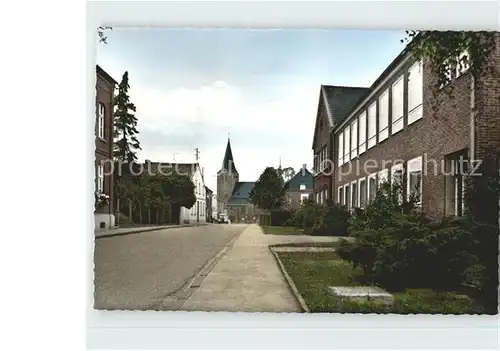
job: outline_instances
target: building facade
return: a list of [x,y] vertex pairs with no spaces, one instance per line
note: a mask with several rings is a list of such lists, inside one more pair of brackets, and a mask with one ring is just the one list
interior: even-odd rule
[[314,186],[313,197],[314,201],[321,204],[326,204],[327,199],[332,199],[332,176],[334,171],[334,167],[333,163],[328,161],[333,159],[333,140],[332,133],[335,127],[342,121],[346,114],[365,93],[369,89],[361,87],[350,87],[321,85],[315,127],[312,146],[314,156],[313,161]]
[[288,209],[296,210],[300,209],[304,201],[308,200],[313,198],[314,188],[314,177],[312,173],[308,169],[307,171],[306,165],[303,165],[302,169],[293,176],[286,184],[285,202]]
[[208,222],[212,222],[213,216],[212,210],[213,204],[213,195],[214,195],[212,190],[206,186],[205,187],[206,201],[205,220]]
[[96,67],[96,79],[95,126],[95,187],[96,195],[101,195],[109,198],[106,202],[96,206],[94,214],[95,228],[103,229],[115,226],[115,217],[113,211],[113,178],[112,174],[113,138],[113,110],[115,89],[117,82],[106,72],[98,65]]
[[437,219],[446,216],[459,216],[464,214],[466,178],[472,169],[473,160],[495,159],[497,164],[500,153],[500,68],[500,42],[497,34],[496,45],[488,62],[497,69],[496,73],[485,71],[480,80],[474,80],[467,66],[451,68],[450,73],[451,83],[434,94],[437,78],[426,63],[414,59],[410,52],[406,49],[393,61],[345,116],[333,129],[331,139],[333,146],[333,161],[335,169],[331,177],[334,200],[351,208],[364,206],[373,198],[378,187],[384,181],[401,183],[404,197],[415,196],[418,205],[429,217]]

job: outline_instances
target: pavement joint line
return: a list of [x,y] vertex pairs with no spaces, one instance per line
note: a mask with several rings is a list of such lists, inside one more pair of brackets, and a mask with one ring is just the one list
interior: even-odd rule
[[286,281],[289,288],[299,304],[303,312],[310,313],[310,311],[305,301],[298,290],[294,283],[292,279],[289,275],[281,260],[273,249],[272,247],[268,247],[268,248],[273,255],[278,264],[281,271]]

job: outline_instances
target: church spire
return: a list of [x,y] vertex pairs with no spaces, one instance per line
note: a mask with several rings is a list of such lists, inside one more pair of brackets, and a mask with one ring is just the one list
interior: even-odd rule
[[221,171],[231,171],[232,174],[238,174],[237,170],[236,169],[232,152],[229,135],[228,140],[222,165],[222,167]]

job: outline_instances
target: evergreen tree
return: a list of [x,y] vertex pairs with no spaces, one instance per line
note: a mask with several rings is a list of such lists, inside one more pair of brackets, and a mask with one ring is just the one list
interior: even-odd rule
[[137,161],[136,150],[141,150],[140,143],[136,135],[139,134],[137,127],[137,119],[134,114],[136,107],[130,100],[128,92],[130,87],[129,84],[128,72],[126,71],[123,76],[118,89],[118,93],[115,99],[114,132],[115,143],[114,146],[114,159],[118,161],[131,163]]

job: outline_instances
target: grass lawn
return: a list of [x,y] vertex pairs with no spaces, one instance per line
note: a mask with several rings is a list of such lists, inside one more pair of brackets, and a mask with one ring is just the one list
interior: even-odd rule
[[408,290],[394,294],[395,305],[391,308],[372,302],[344,302],[341,307],[338,299],[331,295],[328,289],[329,286],[357,286],[364,285],[361,281],[362,273],[360,269],[356,269],[348,262],[340,259],[335,252],[279,252],[278,255],[284,266],[309,308],[311,312],[369,313],[401,313],[405,314],[412,313],[463,314],[481,313],[481,309],[469,297],[444,292],[440,293],[425,289],[413,290]]
[[289,243],[279,244],[269,245],[272,247],[318,247],[322,248],[324,247],[331,248],[329,247],[336,248],[338,244],[338,242],[331,241],[333,242],[315,242],[295,243]]
[[302,235],[303,233],[304,232],[300,229],[295,227],[273,226],[262,226],[262,231],[263,229],[264,234],[281,235]]

